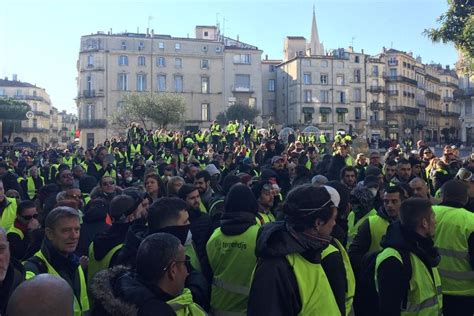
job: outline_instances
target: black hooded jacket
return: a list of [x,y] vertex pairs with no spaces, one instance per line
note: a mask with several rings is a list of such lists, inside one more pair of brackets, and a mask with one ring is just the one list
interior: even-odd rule
[[7,307],[7,304],[11,295],[18,285],[25,280],[25,271],[23,265],[18,261],[12,258],[8,267],[5,279],[0,285],[0,315],[5,315]]
[[[124,243],[127,232],[130,226],[130,223],[115,223],[104,231],[96,235],[93,241],[93,248],[95,260],[99,261],[103,259],[111,249],[120,244]],[[116,252],[114,256],[111,259],[110,263],[110,267],[116,265],[117,256],[120,252]]]
[[[423,262],[433,278],[431,267],[436,267],[440,261],[440,257],[432,239],[428,237],[423,237],[415,232],[409,230],[402,226],[398,220],[389,226],[386,234],[381,243],[383,248],[391,247],[397,250],[409,252],[414,254]],[[391,257],[382,262],[376,271],[377,277],[381,315],[400,315],[400,308],[404,295],[403,289],[408,287],[409,285],[402,282],[403,265],[397,258]]]
[[[266,224],[260,228],[257,238],[256,253],[258,260],[250,292],[248,304],[248,315],[297,315],[301,310],[302,306],[297,281],[293,269],[287,260],[286,255],[294,253],[299,253],[308,261],[314,263],[321,263],[321,252],[329,245],[329,240],[309,240],[305,238],[300,234],[295,232],[284,222],[279,221]],[[341,270],[337,272],[341,275]],[[329,281],[332,278],[328,276]]]
[[107,209],[95,208],[84,214],[83,218],[83,222],[81,225],[81,230],[80,237],[76,251],[77,256],[88,256],[88,249],[90,244],[94,239],[97,234],[106,231],[110,226],[105,223],[107,213]]

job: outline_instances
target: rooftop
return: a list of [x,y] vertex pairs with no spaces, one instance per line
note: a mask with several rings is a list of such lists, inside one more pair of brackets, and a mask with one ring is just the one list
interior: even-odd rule
[[22,82],[17,80],[8,80],[8,78],[4,78],[6,79],[0,79],[0,87],[23,87],[34,88],[38,88],[37,86],[26,82]]

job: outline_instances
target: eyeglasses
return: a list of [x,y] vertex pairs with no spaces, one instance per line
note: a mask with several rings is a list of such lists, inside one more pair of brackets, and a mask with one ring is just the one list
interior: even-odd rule
[[190,263],[190,258],[186,257],[185,260],[172,260],[164,269],[163,267],[163,271],[167,271],[173,263]]
[[35,213],[37,214],[22,216],[20,215],[23,219],[28,221],[34,218],[35,219],[39,218],[38,217],[38,213]]
[[102,185],[113,185],[116,183],[113,181],[105,181],[107,182],[102,182]]
[[298,209],[298,212],[310,212],[302,216],[308,216],[313,214],[316,212],[332,206],[335,207],[335,206],[331,199],[328,200],[328,201],[324,203],[321,207],[317,208],[310,208],[302,209]]

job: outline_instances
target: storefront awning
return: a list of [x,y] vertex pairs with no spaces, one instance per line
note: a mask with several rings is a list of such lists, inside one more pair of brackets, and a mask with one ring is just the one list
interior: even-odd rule
[[346,108],[336,108],[336,112],[339,113],[348,113],[348,109]]
[[314,108],[310,107],[303,107],[302,110],[303,113],[309,114],[313,114],[315,112]]
[[325,114],[327,114],[332,112],[331,109],[332,108],[326,107],[320,107],[320,113]]

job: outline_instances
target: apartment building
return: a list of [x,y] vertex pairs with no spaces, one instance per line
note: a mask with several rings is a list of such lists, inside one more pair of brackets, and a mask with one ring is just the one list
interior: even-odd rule
[[459,78],[459,89],[454,91],[455,102],[460,112],[460,138],[463,143],[471,147],[474,143],[474,115],[473,111],[474,99],[474,74],[472,73],[470,60],[464,56],[460,51],[456,67],[456,71]]
[[137,33],[123,33],[117,34],[100,32],[81,37],[81,47],[77,64],[78,76],[77,80],[78,92],[77,103],[81,133],[80,143],[89,146],[101,142],[108,138],[122,134],[124,131],[113,125],[111,121],[112,114],[123,105],[123,92],[146,92],[150,93],[173,92],[182,94],[186,101],[185,121],[182,127],[188,129],[196,129],[202,127],[208,127],[218,114],[225,111],[229,105],[240,103],[255,107],[261,111],[262,105],[261,50],[254,46],[220,35],[218,27],[212,26],[195,26],[195,38],[184,38],[156,34],[152,31],[145,34]]

